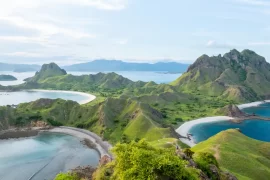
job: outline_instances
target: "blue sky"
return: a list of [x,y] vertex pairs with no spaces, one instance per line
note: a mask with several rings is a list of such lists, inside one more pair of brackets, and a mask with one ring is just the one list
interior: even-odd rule
[[78,63],[102,58],[107,59],[119,59],[127,61],[152,62],[163,60],[170,60],[188,63],[193,63],[201,54],[215,55],[222,54],[234,48],[239,50],[250,49],[265,57],[270,62],[270,1],[266,0],[192,0],[188,1],[180,0],[12,0],[4,1],[0,2],[0,62],[19,63],[42,63],[54,61],[60,64],[67,64]]

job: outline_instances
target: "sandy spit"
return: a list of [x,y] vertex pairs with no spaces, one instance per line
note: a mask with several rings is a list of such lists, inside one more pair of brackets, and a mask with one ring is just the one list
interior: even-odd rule
[[43,131],[46,132],[62,133],[66,134],[71,135],[78,138],[82,140],[86,139],[90,141],[95,144],[96,148],[95,148],[99,153],[102,158],[105,155],[107,155],[111,157],[111,155],[109,151],[112,147],[112,145],[107,142],[102,140],[101,137],[100,137],[94,133],[87,130],[77,128],[62,126],[60,127],[55,128],[48,130]]

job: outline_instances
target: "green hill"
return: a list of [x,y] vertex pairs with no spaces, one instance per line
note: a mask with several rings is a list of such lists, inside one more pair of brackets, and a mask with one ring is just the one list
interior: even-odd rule
[[46,89],[69,90],[82,91],[101,92],[105,92],[109,93],[111,92],[121,94],[122,92],[118,92],[116,91],[126,88],[133,88],[142,87],[146,85],[146,83],[141,81],[134,82],[122,76],[115,73],[101,73],[86,75],[78,76],[67,74],[65,70],[61,69],[56,63],[52,63],[50,64],[44,64],[39,72],[36,73],[35,76],[27,79],[25,84],[17,86],[11,86],[6,89],[10,89],[40,89]]
[[175,81],[171,84],[179,89],[179,90],[189,92],[193,91],[197,91],[205,95],[210,96],[218,96],[222,98],[233,100],[240,102],[253,101],[264,98],[269,95],[270,81],[270,64],[266,62],[265,58],[256,54],[255,52],[249,50],[245,50],[239,53],[237,50],[233,50],[223,56],[220,55],[211,57],[204,55],[198,58],[195,63],[191,65],[186,73],[185,73]]
[[31,78],[26,79],[27,82],[39,82],[45,79],[50,77],[66,75],[67,74],[65,70],[61,69],[58,65],[54,63],[49,63],[51,64],[46,64],[42,65],[41,70],[38,72],[36,72],[35,76]]
[[147,104],[127,99],[112,98],[108,98],[103,102],[93,105],[82,106],[75,102],[58,99],[59,100],[42,99],[29,103],[20,104],[16,109],[6,106],[0,107],[0,129],[6,129],[13,126],[17,127],[30,125],[31,121],[43,120],[52,123],[73,126],[80,128],[88,129],[96,133],[107,140],[109,140],[114,143],[120,141],[126,141],[144,138],[148,139],[149,141],[156,140],[163,138],[173,137],[177,137],[174,132],[170,127],[165,125],[165,120],[162,113],[152,108]]
[[258,180],[256,179],[264,180],[268,180],[270,176],[270,143],[259,141],[248,137],[244,135],[237,130],[226,130],[228,131],[223,131],[205,141],[200,143],[191,149],[196,152],[211,152],[215,156],[219,163],[222,169],[230,172],[237,176],[241,180]]

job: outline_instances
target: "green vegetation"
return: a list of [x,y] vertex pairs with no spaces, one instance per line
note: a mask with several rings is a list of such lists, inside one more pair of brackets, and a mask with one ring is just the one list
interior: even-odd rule
[[[200,172],[212,179],[226,179],[226,173],[221,173],[219,167],[223,170],[233,172],[240,179],[265,179],[270,176],[270,158],[268,154],[269,144],[251,139],[234,130],[223,132],[198,145],[191,149],[185,149],[182,154],[185,158],[180,158],[175,153],[175,147],[188,148],[176,140],[177,136],[173,129],[188,120],[209,116],[220,115],[228,115],[233,116],[241,113],[237,107],[232,105],[262,99],[267,96],[270,86],[269,65],[264,58],[251,51],[247,50],[240,52],[233,50],[223,56],[210,57],[206,55],[201,56],[194,64],[190,66],[187,72],[171,84],[158,84],[151,82],[146,83],[141,81],[135,82],[114,73],[78,76],[68,75],[55,64],[43,65],[41,70],[32,78],[27,79],[26,83],[22,85],[6,87],[0,86],[0,90],[41,89],[71,90],[91,93],[96,95],[98,99],[86,105],[81,105],[72,101],[40,99],[34,102],[21,104],[15,109],[8,107],[0,107],[0,130],[15,126],[16,127],[27,126],[33,121],[43,120],[54,126],[67,125],[87,129],[96,133],[113,144],[120,142],[113,151],[117,159],[109,164],[98,169],[95,174],[96,179],[163,179],[159,177],[179,179],[198,179]],[[193,160],[197,168],[186,166]],[[145,138],[151,145],[144,141],[139,141]],[[74,176],[71,174],[61,174],[65,176]]]
[[[130,179],[143,180],[147,179],[152,180],[158,179],[159,180],[164,180],[168,179],[177,180],[197,180],[201,177],[209,178],[204,174],[204,170],[202,170],[195,165],[194,166],[190,164],[193,161],[191,156],[189,159],[184,156],[180,155],[181,151],[176,152],[174,148],[160,148],[152,146],[144,140],[142,140],[137,143],[134,141],[128,144],[118,144],[114,147],[112,151],[114,155],[115,159],[109,164],[100,166],[97,170],[93,175],[93,179],[100,180],[111,180],[109,179],[119,180]],[[211,175],[211,179],[220,179],[225,180],[230,178],[223,176],[221,177],[222,172],[218,167],[214,157],[208,154],[204,154],[204,156],[198,155],[201,158],[197,161],[203,164],[199,166],[203,167],[214,166],[218,170],[217,174],[211,174],[211,170],[207,169]],[[210,156],[214,158],[210,160]]]
[[57,175],[55,179],[56,180],[80,180],[80,179],[76,174],[68,173],[61,173]]
[[6,120],[1,122],[0,129],[5,129],[11,126],[28,126],[33,121],[45,121],[54,126],[67,125],[90,130],[96,133],[105,139],[113,143],[120,142],[128,142],[132,140],[145,138],[151,141],[157,140],[162,138],[175,137],[172,129],[164,124],[165,121],[161,113],[146,104],[137,102],[129,99],[109,98],[107,100],[101,103],[90,106],[81,106],[77,103],[72,101],[67,101],[59,99],[56,100],[42,99],[29,103],[20,104],[17,108],[5,107],[0,107],[0,119]]
[[13,76],[9,75],[0,75],[0,81],[13,81],[17,80],[17,78]]
[[227,130],[220,133],[199,144],[191,149],[197,153],[211,152],[216,158],[221,168],[222,169],[230,172],[237,176],[238,179],[243,180],[247,180],[256,179],[265,180],[269,179],[270,175],[270,154],[269,156],[270,143],[263,142],[255,140],[245,136],[237,130]]
[[194,64],[190,66],[189,70],[175,81],[171,84],[180,90],[185,92],[190,93],[190,91],[198,91],[202,94],[208,96],[215,96],[223,98],[221,99],[233,100],[240,102],[244,102],[255,101],[263,98],[268,95],[269,90],[270,86],[270,77],[269,72],[270,68],[270,64],[266,62],[265,58],[258,55],[254,52],[249,50],[245,50],[240,53],[236,50],[233,50],[223,56],[216,56],[210,57],[206,55],[201,56]]

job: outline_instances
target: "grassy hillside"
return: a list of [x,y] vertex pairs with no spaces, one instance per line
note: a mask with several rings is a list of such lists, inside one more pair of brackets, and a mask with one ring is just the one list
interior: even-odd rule
[[104,101],[94,105],[90,105],[82,106],[75,102],[62,100],[60,99],[56,100],[42,99],[29,103],[20,104],[16,109],[7,106],[5,107],[0,107],[0,129],[5,129],[11,126],[15,126],[17,127],[29,125],[31,121],[43,120],[53,124],[74,126],[80,128],[88,129],[98,134],[105,139],[109,140],[113,143],[121,141],[122,142],[127,142],[132,140],[145,138],[150,141],[170,137],[176,137],[172,129],[168,126],[166,126],[166,120],[160,112],[152,108],[147,104],[127,99],[108,98]]
[[258,180],[256,179],[264,180],[268,180],[270,176],[270,143],[263,142],[252,139],[244,135],[237,130],[227,130],[220,133],[199,144],[192,148],[193,151],[198,152],[211,152],[217,159],[222,169],[227,170],[234,174],[241,180]]
[[184,91],[189,93],[192,91],[198,91],[203,94],[207,96],[217,96],[225,99],[234,100],[238,102],[242,102],[253,101],[264,98],[269,95],[270,81],[270,64],[266,62],[265,58],[258,55],[254,52],[249,50],[245,50],[239,53],[237,50],[233,50],[223,56],[220,55],[211,57],[204,55],[198,58],[195,63],[190,66],[187,72],[180,77],[171,84],[179,90]]

